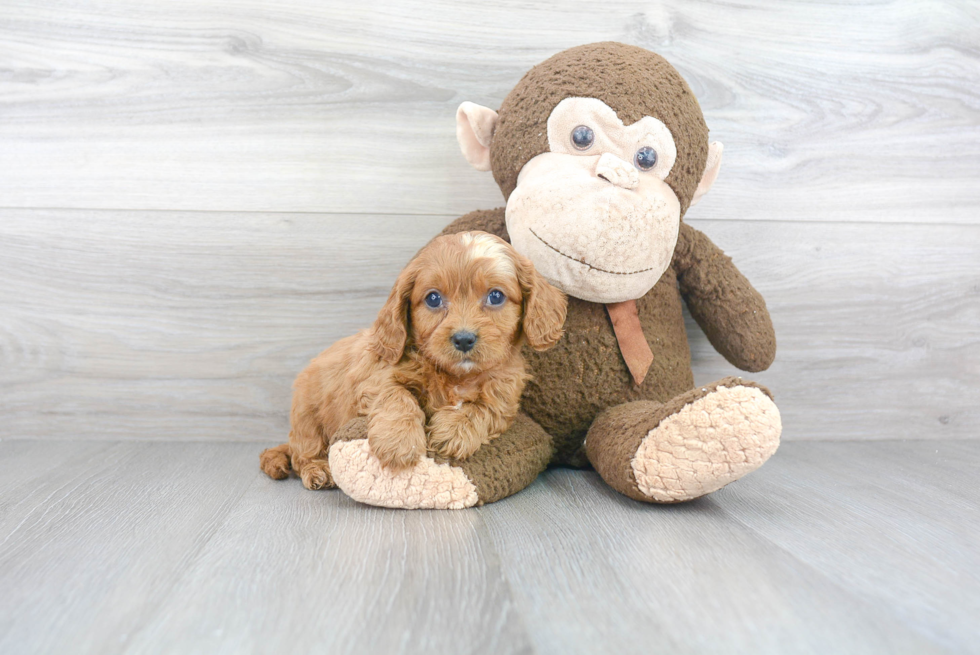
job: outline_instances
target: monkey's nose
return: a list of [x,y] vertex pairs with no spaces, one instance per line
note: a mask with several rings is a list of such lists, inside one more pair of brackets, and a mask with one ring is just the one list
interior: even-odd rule
[[467,331],[460,331],[453,334],[450,339],[456,349],[461,352],[465,353],[472,350],[477,340],[477,336],[473,332]]
[[612,154],[607,152],[602,154],[597,164],[596,173],[598,177],[623,188],[628,189],[632,189],[639,185],[639,174],[635,167]]

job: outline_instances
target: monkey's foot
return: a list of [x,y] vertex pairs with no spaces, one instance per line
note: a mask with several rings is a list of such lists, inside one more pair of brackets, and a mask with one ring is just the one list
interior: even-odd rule
[[445,463],[436,463],[431,457],[422,457],[413,467],[399,471],[383,468],[378,460],[370,452],[366,438],[347,441],[339,441],[332,445],[329,452],[330,466],[337,486],[353,499],[360,502],[381,507],[413,509],[458,509],[471,507],[479,501],[476,488],[461,468]]
[[717,490],[759,468],[778,449],[781,427],[780,413],[766,388],[740,378],[726,378],[718,382],[692,390],[664,404],[640,401],[612,407],[597,418],[587,436],[586,447],[590,461],[609,484],[622,493],[638,500],[661,503],[672,503],[694,499]]
[[383,468],[370,451],[367,441],[367,418],[355,418],[336,432],[329,450],[329,462],[334,481],[340,489],[354,500],[376,506],[410,509],[458,509],[494,502],[524,489],[545,468],[553,453],[552,439],[543,429],[526,416],[520,414],[507,431],[464,460],[443,460],[425,456],[412,468],[400,471]]

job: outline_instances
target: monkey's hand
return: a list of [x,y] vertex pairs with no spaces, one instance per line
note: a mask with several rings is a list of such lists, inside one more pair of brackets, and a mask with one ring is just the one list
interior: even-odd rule
[[731,363],[743,370],[755,372],[767,369],[775,357],[776,341],[772,323],[763,298],[722,251],[703,234],[685,223],[681,223],[673,264],[677,273],[678,285],[692,316],[702,329],[715,349]]

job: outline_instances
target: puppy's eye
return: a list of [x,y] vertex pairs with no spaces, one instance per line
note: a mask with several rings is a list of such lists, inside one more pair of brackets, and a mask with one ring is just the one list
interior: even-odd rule
[[504,293],[497,289],[493,289],[487,294],[486,301],[488,305],[493,306],[498,306],[502,305],[506,301],[506,297]]
[[652,147],[646,146],[638,150],[635,155],[635,164],[638,169],[645,171],[652,169],[657,164],[657,153]]
[[436,309],[442,306],[443,300],[441,295],[437,291],[432,291],[426,295],[424,301],[427,306],[432,309]]
[[579,150],[587,150],[592,146],[595,137],[594,132],[591,128],[585,125],[579,125],[572,130],[571,135],[572,142],[575,148]]

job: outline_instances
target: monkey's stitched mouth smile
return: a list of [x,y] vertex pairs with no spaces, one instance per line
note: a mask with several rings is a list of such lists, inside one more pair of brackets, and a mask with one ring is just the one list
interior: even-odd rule
[[599,272],[616,275],[633,275],[648,272],[654,269],[655,267],[629,272],[612,271],[600,268],[580,259],[568,255],[546,241],[530,228],[528,228],[532,235],[553,251],[566,258]]

